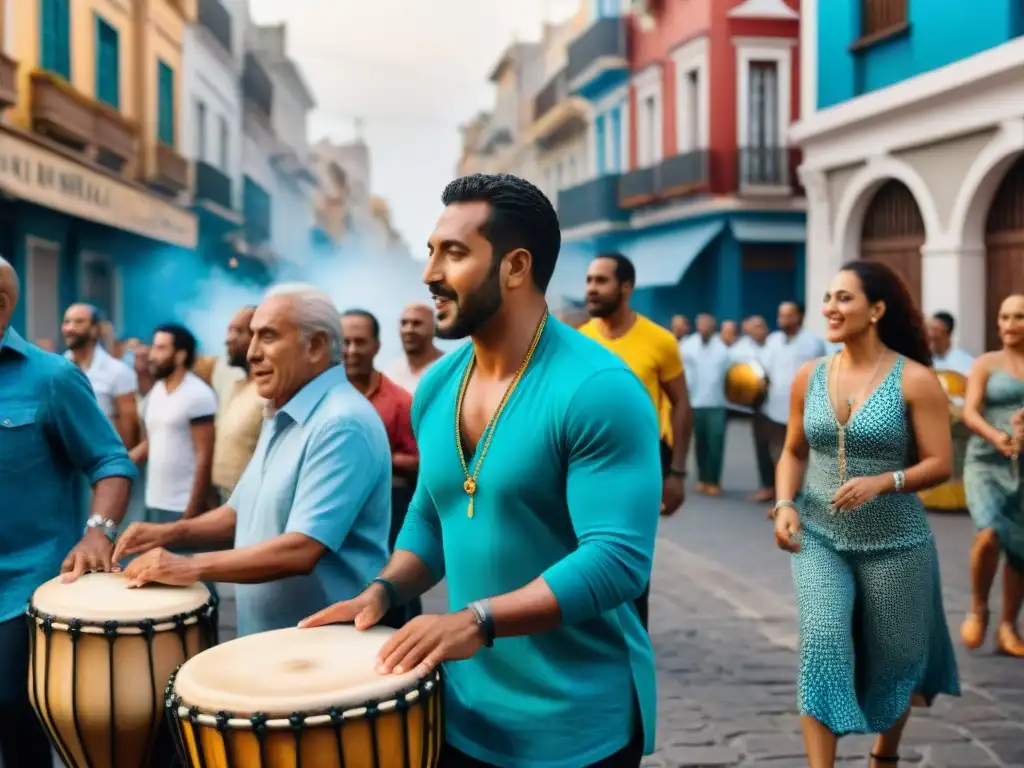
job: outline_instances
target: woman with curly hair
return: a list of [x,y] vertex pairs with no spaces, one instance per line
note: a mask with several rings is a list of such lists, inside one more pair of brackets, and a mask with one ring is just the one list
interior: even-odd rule
[[1004,300],[999,310],[998,323],[1002,349],[984,354],[976,360],[969,374],[963,413],[964,423],[974,432],[968,444],[964,470],[964,482],[969,510],[977,530],[970,556],[973,592],[972,607],[961,628],[961,637],[967,648],[978,649],[986,639],[989,623],[988,600],[1001,555],[1005,555],[1002,608],[995,639],[997,650],[1009,656],[1024,658],[1024,644],[1017,623],[1024,597],[1024,486],[1020,471],[1024,399],[1024,296],[1012,295]]
[[936,546],[918,491],[946,481],[953,468],[947,398],[933,370],[922,318],[901,278],[881,262],[856,261],[845,264],[827,288],[822,305],[829,341],[843,345],[833,356],[804,365],[792,386],[786,442],[776,473],[775,539],[778,546],[790,553],[799,614],[800,653],[798,695],[809,768],[833,768],[838,737],[851,733],[878,733],[871,755],[871,768],[897,764],[900,739],[913,702],[928,704],[940,693],[960,695],[957,667],[943,608]]

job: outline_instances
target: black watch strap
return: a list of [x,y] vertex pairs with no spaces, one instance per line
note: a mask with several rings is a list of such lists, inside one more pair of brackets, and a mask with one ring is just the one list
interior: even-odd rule
[[473,615],[484,636],[484,643],[485,647],[493,647],[496,630],[490,600],[485,599],[471,603],[467,608]]
[[688,475],[685,469],[678,469],[674,467],[669,467],[668,474],[675,477],[684,478]]
[[394,608],[400,605],[397,589],[393,583],[387,579],[379,576],[371,580],[367,587],[368,588],[376,584],[380,584],[385,590],[389,604],[387,608]]

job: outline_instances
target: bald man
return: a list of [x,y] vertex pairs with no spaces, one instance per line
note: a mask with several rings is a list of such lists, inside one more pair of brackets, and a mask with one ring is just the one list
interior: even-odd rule
[[[88,379],[75,363],[30,344],[9,325],[20,294],[19,280],[12,266],[0,257],[0,525],[4,529],[0,538],[0,758],[7,768],[51,765],[50,743],[29,702],[26,684],[29,660],[29,639],[23,614],[36,587],[63,572],[69,581],[88,571],[108,571],[112,568],[113,539],[125,514],[135,470],[123,442],[98,403]],[[84,474],[93,490],[91,512],[84,534],[77,510],[77,477]]]
[[231,320],[227,330],[225,359],[229,366],[245,371],[245,376],[229,385],[215,418],[215,443],[212,464],[212,482],[219,495],[218,505],[226,503],[255,451],[263,423],[265,401],[259,394],[251,373],[247,356],[253,336],[250,326],[256,307],[246,306],[239,310]]
[[404,352],[403,356],[393,362],[382,373],[410,393],[414,394],[421,377],[431,365],[444,354],[433,344],[434,332],[434,314],[432,308],[422,303],[415,303],[407,306],[402,312],[399,331]]

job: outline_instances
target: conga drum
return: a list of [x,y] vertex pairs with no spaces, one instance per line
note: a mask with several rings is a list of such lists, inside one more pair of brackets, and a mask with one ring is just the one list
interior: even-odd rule
[[443,709],[440,672],[380,675],[375,671],[377,652],[394,631],[380,627],[359,632],[350,626],[330,626],[311,629],[282,629],[238,638],[203,652],[186,662],[174,675],[168,688],[167,715],[176,733],[183,764],[197,768],[432,768],[438,763],[443,737]]
[[[28,612],[31,631],[31,660],[27,693],[63,762],[70,768],[144,768],[173,752],[173,742],[167,739],[164,702],[167,684],[173,671],[184,661],[216,643],[216,604],[203,584],[185,588],[150,585],[130,590],[122,574],[90,573],[67,585],[55,578],[35,590]],[[167,744],[157,745],[161,732]]]
[[963,484],[963,468],[967,444],[971,433],[969,429],[962,421],[962,412],[963,398],[966,392],[966,378],[958,372],[949,370],[938,370],[936,374],[949,399],[949,409],[953,449],[953,473],[951,479],[941,485],[919,492],[919,497],[926,508],[938,511],[962,511],[967,509],[966,497]]
[[732,404],[746,408],[757,409],[763,402],[767,394],[768,386],[767,376],[762,366],[755,362],[750,361],[737,363],[731,366],[727,372],[725,380],[725,397]]

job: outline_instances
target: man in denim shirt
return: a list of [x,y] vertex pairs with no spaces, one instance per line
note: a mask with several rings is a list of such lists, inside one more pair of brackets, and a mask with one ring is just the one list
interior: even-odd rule
[[[136,471],[119,436],[98,405],[87,377],[70,361],[29,344],[9,324],[19,296],[19,280],[11,265],[0,257],[0,492],[0,683],[0,752],[5,766],[49,766],[51,758],[50,744],[27,698],[29,651],[24,611],[36,587],[63,571],[69,581],[87,571],[111,569],[112,546],[106,531],[113,532],[124,516]],[[76,513],[76,471],[83,473],[94,490],[89,525],[83,536],[83,522]]]
[[[390,446],[383,423],[371,403],[347,380],[342,361],[341,317],[329,298],[316,288],[301,285],[276,287],[256,310],[251,322],[253,337],[248,353],[251,374],[260,396],[268,400],[268,409],[254,454],[226,505],[202,515],[165,524],[135,524],[120,538],[115,558],[143,552],[124,571],[137,584],[152,582],[184,586],[200,580],[235,583],[239,636],[296,625],[300,619],[337,601],[357,596],[388,560],[392,470]],[[206,552],[189,557],[172,554],[165,547],[224,546],[224,551]]]

